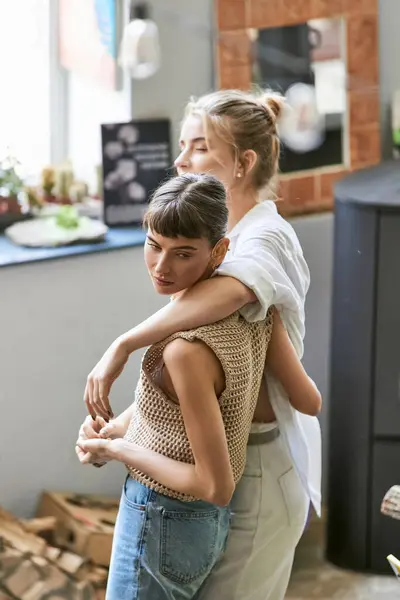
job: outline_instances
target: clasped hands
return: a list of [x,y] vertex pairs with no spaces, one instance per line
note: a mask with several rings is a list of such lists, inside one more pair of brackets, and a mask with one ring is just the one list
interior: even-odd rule
[[78,458],[81,464],[90,464],[99,467],[117,458],[119,449],[125,432],[122,424],[119,423],[117,419],[106,422],[103,418],[98,416],[94,419],[89,415],[80,427],[75,449]]

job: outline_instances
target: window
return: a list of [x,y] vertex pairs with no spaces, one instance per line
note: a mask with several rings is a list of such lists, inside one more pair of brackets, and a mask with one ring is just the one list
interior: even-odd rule
[[38,174],[42,167],[62,157],[65,134],[62,115],[62,89],[63,77],[58,66],[57,29],[57,0],[12,0],[0,2],[0,20],[1,26],[0,46],[0,158],[9,152],[20,161],[27,175]]

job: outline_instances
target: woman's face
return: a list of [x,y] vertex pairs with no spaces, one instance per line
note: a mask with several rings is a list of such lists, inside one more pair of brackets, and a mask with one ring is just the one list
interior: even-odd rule
[[182,127],[180,141],[180,153],[174,162],[179,175],[186,173],[208,173],[213,175],[219,179],[225,186],[228,190],[232,188],[235,182],[236,172],[236,166],[231,146],[218,137],[213,131],[207,131],[207,138],[202,118],[194,114],[188,116],[185,120]]
[[147,235],[144,252],[146,266],[151,277],[154,287],[159,294],[171,295],[192,286],[201,279],[209,277],[213,270],[213,249],[206,238],[189,239],[184,237],[170,238],[162,236],[149,229]]

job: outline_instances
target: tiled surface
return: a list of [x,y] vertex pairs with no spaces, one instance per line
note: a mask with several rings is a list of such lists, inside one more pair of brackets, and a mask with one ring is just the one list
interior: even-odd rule
[[364,14],[362,15],[371,14],[376,15],[378,12],[378,0],[352,0],[348,3],[347,0],[343,0],[345,4],[347,14],[354,14],[352,15]]
[[[380,163],[381,153],[379,103],[378,42],[378,0],[216,0],[218,22],[223,45],[219,44],[217,61],[220,87],[246,89],[251,86],[251,56],[249,47],[245,39],[247,27],[262,28],[296,24],[317,18],[344,17],[346,24],[348,91],[347,97],[349,125],[346,131],[349,153],[349,163],[338,169],[318,169],[305,173],[294,173],[283,178],[279,185],[278,197],[284,200],[278,204],[281,213],[286,216],[329,210],[333,207],[333,183],[350,171]],[[225,38],[225,31],[230,33]]]
[[334,15],[340,15],[344,12],[344,8],[347,3],[347,0],[312,0],[311,6],[313,18],[328,18]]
[[245,66],[249,64],[250,48],[250,39],[246,32],[242,30],[224,32],[224,31],[220,33],[218,42],[219,58],[220,62],[224,65],[224,69],[231,67]]
[[400,584],[394,575],[382,576],[371,576],[340,570],[331,565],[322,562],[308,568],[300,568],[294,570],[288,592],[286,596],[286,600],[309,600],[313,599],[324,600],[334,599],[339,600],[394,600],[400,597]]
[[352,130],[350,134],[350,148],[352,168],[355,169],[378,163],[381,155],[381,144],[380,129],[379,125],[373,123],[364,127]]
[[368,125],[372,123],[376,123],[379,118],[380,102],[378,89],[377,88],[370,91],[349,91],[349,117],[353,129]]
[[332,210],[333,206],[333,185],[347,174],[346,170],[339,167],[333,170],[319,171],[307,175],[295,177],[291,176],[287,176],[279,182],[277,195],[280,200],[278,204],[278,211],[285,217],[328,211]]
[[378,14],[374,15],[367,15],[351,16],[346,19],[347,31],[347,69],[350,87],[362,88],[377,85],[378,81]]
[[241,29],[245,26],[246,18],[246,12],[247,8],[246,4],[246,0],[225,0],[219,2],[217,8],[217,22],[219,30],[230,30]]
[[250,76],[250,65],[245,65],[243,66],[235,66],[227,67],[221,75],[220,82],[222,88],[231,88],[243,90],[245,91],[248,90],[248,83]]
[[294,566],[286,600],[384,600],[395,600],[400,597],[400,584],[393,574],[388,564],[388,576],[378,576],[368,575],[342,570],[323,560],[324,531],[322,522],[313,517],[298,547]]
[[338,170],[339,171],[334,171],[317,174],[315,177],[320,180],[320,188],[319,193],[321,200],[325,205],[330,203],[332,207],[333,195],[333,185],[341,179],[346,175],[346,171]]

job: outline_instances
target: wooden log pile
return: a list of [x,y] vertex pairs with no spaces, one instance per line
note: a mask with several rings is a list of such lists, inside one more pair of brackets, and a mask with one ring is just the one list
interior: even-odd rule
[[52,517],[46,517],[29,521],[22,521],[0,508],[0,600],[102,600],[105,596],[105,589],[107,577],[107,569],[93,564],[86,558],[74,553],[50,545],[38,534],[52,529],[55,525],[56,519]]

